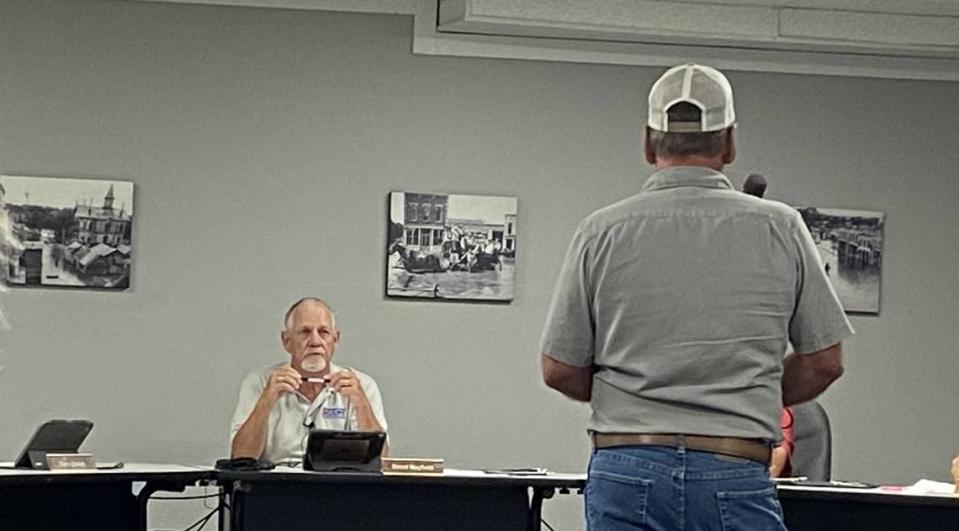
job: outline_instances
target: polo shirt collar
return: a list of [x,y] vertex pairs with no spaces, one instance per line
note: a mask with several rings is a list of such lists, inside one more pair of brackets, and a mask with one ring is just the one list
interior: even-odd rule
[[721,173],[710,168],[699,166],[672,166],[657,171],[651,175],[642,188],[641,192],[647,192],[687,186],[704,188],[725,189],[733,190],[733,186],[726,176]]

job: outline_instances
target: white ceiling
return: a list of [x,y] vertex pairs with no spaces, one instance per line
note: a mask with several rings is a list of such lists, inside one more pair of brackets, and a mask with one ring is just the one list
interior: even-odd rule
[[884,13],[895,13],[941,15],[959,15],[959,0],[682,0],[683,3],[706,4],[717,4],[751,6],[807,8],[834,10],[845,10]]
[[395,14],[413,14],[412,0],[115,0],[123,1],[163,2],[170,3],[241,6],[271,8],[363,12]]
[[664,65],[687,60],[707,61],[717,66],[744,70],[946,80],[959,81],[959,0],[118,0],[398,14],[414,15],[413,51],[424,54],[648,65]]
[[[959,0],[684,0],[671,3],[716,4],[746,6],[786,7],[860,11],[880,13],[896,13],[959,16]],[[139,1],[219,5],[251,6],[273,8],[290,8],[366,12],[395,13],[413,14],[413,0],[118,0],[122,1]],[[601,0],[563,1],[552,1],[547,3],[558,4],[579,4],[597,6],[602,6],[605,2]],[[514,0],[513,4],[523,4],[530,0]],[[536,3],[542,4],[542,1],[531,0]]]
[[959,1],[921,1],[903,2],[848,0],[690,0],[678,1],[656,0],[606,0],[601,3],[560,0],[441,0],[439,31],[444,32],[673,44],[778,50],[920,57],[942,57],[959,58]]

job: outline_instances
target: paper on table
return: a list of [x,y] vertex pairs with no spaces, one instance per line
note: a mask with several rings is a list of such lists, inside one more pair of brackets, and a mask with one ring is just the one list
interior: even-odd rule
[[905,488],[902,492],[908,494],[953,494],[956,490],[956,486],[951,483],[940,482],[926,479],[921,479],[914,484]]
[[804,476],[799,476],[795,477],[775,477],[771,478],[774,483],[779,484],[798,484],[805,481],[808,481],[808,477]]

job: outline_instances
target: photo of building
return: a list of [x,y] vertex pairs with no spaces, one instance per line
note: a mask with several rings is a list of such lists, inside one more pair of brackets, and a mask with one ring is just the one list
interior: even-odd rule
[[883,250],[883,228],[884,216],[882,212],[807,207],[798,209],[815,241],[826,272],[846,312],[865,313],[878,313],[880,308],[880,285]]
[[6,264],[3,273],[5,283],[9,285],[77,287],[81,288],[126,289],[129,285],[132,259],[133,184],[129,182],[18,176],[1,176],[0,180],[5,190],[5,210],[13,243],[5,247]]
[[390,194],[390,207],[387,280],[387,295],[399,297],[512,301],[517,236],[516,231],[516,198],[508,197],[400,192]]

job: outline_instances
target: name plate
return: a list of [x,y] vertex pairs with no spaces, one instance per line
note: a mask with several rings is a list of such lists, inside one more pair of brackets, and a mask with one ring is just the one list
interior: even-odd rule
[[94,470],[96,469],[96,463],[93,454],[77,453],[46,453],[46,460],[47,468],[52,471]]
[[381,460],[381,470],[383,474],[410,475],[442,475],[444,468],[443,459],[411,458],[390,458],[388,457]]

